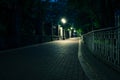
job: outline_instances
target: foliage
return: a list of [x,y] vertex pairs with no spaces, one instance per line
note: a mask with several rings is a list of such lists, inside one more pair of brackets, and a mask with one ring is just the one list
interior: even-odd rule
[[96,29],[100,27],[101,19],[100,13],[102,16],[101,11],[102,7],[101,6],[101,2],[103,1],[97,0],[96,1],[90,0],[79,0],[81,1],[77,0],[68,0],[68,15],[73,17],[70,19],[75,19],[70,21],[74,21],[74,25],[75,24],[77,28],[81,28],[84,32],[87,32],[91,30],[93,26],[94,29]]

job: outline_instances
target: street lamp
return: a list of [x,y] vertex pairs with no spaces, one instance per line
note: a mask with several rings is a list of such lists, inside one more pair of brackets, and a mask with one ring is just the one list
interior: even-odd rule
[[[64,18],[62,18],[61,21],[64,25],[66,23],[66,19]],[[63,41],[65,38],[65,30],[63,25]]]
[[66,23],[66,19],[64,18],[62,18],[61,21],[64,25]]

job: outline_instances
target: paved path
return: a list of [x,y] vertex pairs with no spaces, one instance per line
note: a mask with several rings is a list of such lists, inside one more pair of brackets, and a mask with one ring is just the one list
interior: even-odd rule
[[63,40],[50,42],[48,43],[40,44],[28,47],[16,49],[13,50],[0,52],[0,80],[87,80],[89,79],[85,76],[84,71],[83,71],[78,59],[78,39],[76,38],[72,38],[74,39]]

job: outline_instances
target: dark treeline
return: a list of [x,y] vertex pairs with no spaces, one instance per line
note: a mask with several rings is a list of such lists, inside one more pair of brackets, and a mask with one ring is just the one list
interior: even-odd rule
[[[56,6],[56,3],[50,3],[49,0],[44,1],[40,0],[0,0],[0,43],[1,49],[4,48],[11,48],[21,46],[27,45],[35,43],[39,43],[43,42],[47,40],[47,41],[51,40],[47,37],[50,37],[52,33],[51,30],[52,24],[54,24],[58,16],[58,13],[56,7],[53,6]],[[56,19],[53,18],[56,17]],[[45,28],[48,27],[47,29]],[[47,38],[49,39],[46,39]]]
[[[120,10],[120,1],[118,0],[68,0],[69,3],[68,8],[71,12],[70,14],[69,12],[69,16],[70,16],[72,12],[75,15],[74,18],[76,21],[75,23],[77,28],[78,25],[78,27],[82,27],[81,28],[84,32],[85,33],[90,31],[94,29],[98,29],[102,28],[113,27],[115,26],[115,15],[116,11]],[[71,16],[72,18],[74,17],[72,16]]]

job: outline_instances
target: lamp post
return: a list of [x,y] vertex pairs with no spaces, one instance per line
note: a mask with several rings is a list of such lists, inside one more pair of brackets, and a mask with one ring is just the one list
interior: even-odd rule
[[65,33],[64,24],[66,23],[66,19],[64,18],[62,18],[61,21],[63,24],[63,41],[65,38]]

